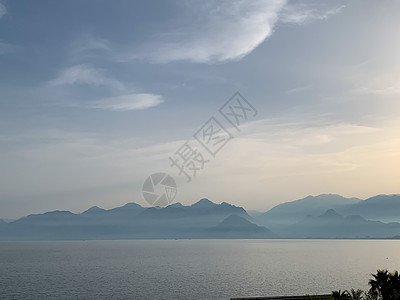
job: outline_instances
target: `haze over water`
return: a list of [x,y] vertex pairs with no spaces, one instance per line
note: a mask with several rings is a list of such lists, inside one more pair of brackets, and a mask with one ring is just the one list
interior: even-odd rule
[[230,297],[253,296],[293,295],[327,293],[339,289],[359,288],[366,289],[370,274],[378,269],[386,268],[393,271],[400,266],[400,241],[364,240],[136,240],[132,241],[74,241],[52,242],[24,242],[0,243],[0,277],[1,297],[15,299],[107,299],[226,299]]

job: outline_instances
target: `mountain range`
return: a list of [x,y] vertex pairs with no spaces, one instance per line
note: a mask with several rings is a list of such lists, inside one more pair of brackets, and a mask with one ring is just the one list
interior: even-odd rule
[[68,211],[54,211],[41,214],[33,214],[12,222],[0,224],[0,240],[54,240],[83,239],[162,239],[185,238],[272,238],[276,235],[266,228],[250,222],[251,218],[243,208],[226,203],[216,204],[206,199],[202,199],[191,206],[185,206],[179,203],[173,204],[163,208],[159,207],[143,207],[135,203],[129,203],[123,206],[107,210],[95,206],[78,215]]
[[345,215],[360,215],[368,219],[385,222],[400,222],[400,195],[379,195],[363,200],[356,198],[346,198],[339,195],[331,194],[323,194],[316,196],[309,196],[305,198],[280,204],[271,209],[258,217],[261,223],[285,225],[292,224],[301,220],[308,215],[318,216],[330,209],[334,209],[339,213]]
[[5,222],[0,219],[0,240],[58,240],[81,239],[169,239],[192,238],[329,238],[390,238],[400,235],[400,195],[380,195],[363,200],[356,198],[346,198],[339,195],[329,194],[322,194],[280,204],[264,213],[252,211],[250,216],[245,209],[225,202],[217,204],[207,199],[202,199],[193,205],[187,206],[177,203],[164,207],[143,207],[135,203],[129,203],[123,206],[107,210],[94,206],[83,212],[77,214],[67,211],[53,211],[40,214],[33,214],[11,222]]
[[375,221],[367,220],[359,215],[344,216],[332,209],[328,209],[323,215],[315,217],[309,216],[297,223],[275,229],[279,235],[294,238],[362,238],[366,239],[373,238],[382,238],[393,237],[400,232],[400,223],[394,222],[390,223],[386,223],[379,221]]

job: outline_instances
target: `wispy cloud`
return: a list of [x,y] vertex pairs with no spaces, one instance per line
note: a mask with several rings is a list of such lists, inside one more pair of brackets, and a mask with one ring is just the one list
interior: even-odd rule
[[290,23],[298,25],[326,19],[340,12],[346,6],[335,3],[304,2],[300,3],[288,0],[254,0],[250,2],[245,0],[225,0],[221,1],[209,0],[199,1],[191,0],[173,2],[178,13],[174,21],[167,26],[168,30],[163,29],[152,35],[148,36],[148,41],[144,43],[121,47],[104,38],[97,37],[91,32],[82,34],[71,46],[71,56],[73,61],[83,61],[88,58],[99,57],[121,62],[143,60],[153,63],[166,63],[180,61],[196,63],[214,63],[240,60],[249,54],[272,35],[277,24],[282,23]]
[[285,23],[291,23],[300,24],[307,23],[320,20],[324,20],[338,13],[345,8],[345,5],[342,5],[334,7],[316,7],[308,5],[303,2],[291,2],[283,8],[280,17],[280,22]]
[[86,59],[99,58],[112,58],[113,51],[111,42],[103,38],[96,37],[90,32],[81,35],[76,41],[71,44],[70,55],[70,60],[74,62],[80,62],[88,60]]
[[130,55],[127,59],[146,59],[155,63],[164,63],[176,61],[186,61],[198,63],[207,63],[239,60],[251,52],[273,34],[274,27],[280,22],[300,24],[317,20],[322,20],[339,12],[344,7],[316,8],[311,5],[300,5],[283,0],[258,0],[249,2],[244,0],[226,1],[187,1],[186,9],[196,14],[196,18],[192,18],[185,27],[159,34],[150,42],[141,49],[137,49],[134,55]]
[[164,102],[163,98],[159,95],[145,93],[141,93],[137,94],[133,93],[134,94],[121,95],[121,96],[105,98],[91,103],[87,106],[90,108],[96,108],[115,111],[122,111],[141,110],[149,108],[154,107]]
[[287,94],[295,94],[310,90],[313,86],[312,84],[308,84],[308,85],[299,86],[289,89],[284,92]]
[[112,96],[100,99],[99,100],[71,102],[60,102],[56,104],[58,105],[71,107],[100,109],[114,111],[123,111],[142,110],[154,107],[164,102],[162,96],[149,93],[137,93],[128,88],[121,82],[116,79],[107,76],[105,70],[100,68],[94,68],[85,64],[80,64],[63,69],[56,78],[47,83],[45,89],[57,87],[66,89],[70,86],[80,84],[89,85],[104,86],[108,88],[110,93]]
[[90,51],[102,50],[103,51],[109,51],[110,49],[110,43],[108,40],[101,38],[97,38],[92,35],[87,34],[83,37],[75,42],[74,47],[75,45],[74,50],[75,54]]
[[260,1],[250,1],[239,0],[237,1],[224,1],[220,2],[216,1],[191,1],[187,2],[187,7],[190,11],[194,11],[199,17],[184,29],[181,28],[171,32],[156,36],[156,40],[145,46],[144,50],[139,56],[158,63],[163,63],[172,61],[211,62],[234,60],[240,59],[248,54],[252,51],[268,37],[272,34],[273,28],[278,19],[279,12],[285,4],[286,0]]
[[[385,99],[392,98],[396,104],[398,101],[398,95],[400,95],[400,66],[399,68],[400,59],[396,56],[392,56],[388,53],[376,51],[377,53],[373,59],[364,60],[360,63],[350,66],[346,66],[344,79],[348,82],[349,89],[348,92],[349,96],[354,99],[358,99],[357,96],[362,96],[373,97],[377,101],[381,102]],[[391,49],[392,53],[397,53],[400,48],[400,43],[398,47],[395,46]]]
[[63,69],[58,76],[58,77],[48,83],[49,86],[57,86],[79,84],[86,84],[107,86],[107,87],[120,90],[124,88],[123,84],[117,80],[106,76],[104,69],[91,67],[85,64],[80,64]]

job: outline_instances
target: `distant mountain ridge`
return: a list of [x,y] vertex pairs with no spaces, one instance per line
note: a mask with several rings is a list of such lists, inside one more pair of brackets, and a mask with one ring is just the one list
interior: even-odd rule
[[94,206],[81,213],[76,214],[69,211],[52,211],[41,214],[33,214],[16,220],[4,222],[0,218],[0,240],[104,239],[156,239],[189,238],[346,238],[391,238],[400,236],[400,195],[379,195],[363,200],[356,198],[347,198],[333,194],[322,194],[280,204],[264,213],[253,212],[251,217],[244,208],[224,202],[217,204],[207,199],[202,199],[192,205],[187,206],[177,203],[164,207],[144,207],[135,203],[128,203],[120,207],[105,209]]
[[[195,204],[188,206],[176,203],[166,207],[143,207],[135,203],[129,203],[123,206],[107,210],[94,206],[78,215],[68,211],[53,211],[40,214],[33,214],[0,226],[0,239],[30,239],[34,240],[39,239],[130,239],[167,238],[222,238],[226,232],[232,238],[265,238],[276,236],[264,227],[258,226],[250,222],[251,218],[243,208],[226,203],[217,204],[207,199],[202,199]],[[228,222],[231,215],[236,215],[236,222],[246,223],[246,230],[233,227],[233,223]],[[231,227],[223,227],[228,223]]]
[[400,194],[394,194],[392,195],[378,195],[348,206],[344,208],[344,213],[349,214],[358,214],[363,216],[369,219],[384,221],[400,221]]
[[356,198],[346,198],[339,195],[331,194],[323,194],[316,196],[309,196],[305,198],[281,204],[274,207],[265,213],[256,217],[256,223],[267,227],[278,234],[282,237],[291,238],[389,238],[400,234],[400,195],[379,195],[363,200]]
[[225,219],[218,225],[209,229],[209,232],[213,234],[214,237],[221,238],[276,238],[277,235],[265,227],[254,224],[244,218],[237,215],[231,215]]
[[332,209],[328,209],[323,215],[315,217],[309,216],[297,223],[286,227],[282,227],[277,233],[284,237],[295,238],[389,238],[394,236],[400,232],[400,223],[385,223],[378,221],[367,220],[361,216],[357,215],[353,215],[345,217],[338,213]]
[[346,205],[351,205],[363,201],[357,198],[346,198],[342,196],[334,194],[322,194],[317,196],[308,196],[302,199],[297,200],[280,204],[274,207],[257,218],[260,220],[264,220],[268,223],[275,223],[283,225],[292,224],[301,220],[308,215],[312,215],[314,216],[321,215],[329,209],[339,210]]
[[321,215],[329,209],[333,209],[343,215],[360,215],[366,219],[388,222],[400,222],[400,195],[379,195],[363,200],[356,198],[346,198],[339,195],[331,194],[323,194],[316,196],[309,196],[305,198],[280,204],[274,207],[265,213],[256,218],[260,223],[273,226],[278,225],[287,225],[295,223],[303,219],[308,215],[317,216]]

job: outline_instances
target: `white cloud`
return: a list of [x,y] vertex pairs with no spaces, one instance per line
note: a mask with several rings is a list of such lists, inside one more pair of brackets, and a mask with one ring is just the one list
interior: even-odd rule
[[87,106],[91,108],[96,108],[115,111],[120,111],[141,110],[153,107],[158,105],[164,102],[164,101],[160,95],[151,94],[145,93],[141,93],[137,94],[134,93],[132,94],[123,95],[119,96],[106,98],[93,102]]
[[62,70],[57,78],[53,80],[48,83],[49,86],[59,86],[63,85],[84,84],[101,85],[120,90],[124,88],[122,83],[115,79],[106,76],[104,70],[99,68],[93,68],[89,66],[84,64],[79,64]]
[[286,0],[261,1],[263,0],[251,1],[238,0],[236,1],[189,1],[187,7],[198,15],[197,22],[188,25],[184,28],[162,35],[157,36],[157,40],[145,47],[146,49],[139,55],[152,61],[160,63],[175,61],[208,62],[236,60],[240,59],[250,53],[267,38],[272,34],[273,28],[278,19],[279,12],[285,4]]
[[6,13],[7,15],[7,12],[6,7],[2,4],[0,2],[0,18],[2,18]]
[[290,23],[301,24],[320,20],[324,20],[338,13],[345,7],[344,5],[332,8],[320,8],[312,7],[306,4],[297,2],[293,2],[293,3],[286,5],[282,11],[280,18],[280,22],[285,23]]
[[136,93],[126,87],[119,81],[113,78],[107,76],[105,70],[98,68],[94,68],[84,64],[80,64],[62,70],[57,78],[47,83],[45,87],[46,92],[49,88],[60,87],[68,90],[68,86],[78,84],[83,84],[103,86],[107,87],[112,96],[93,101],[85,102],[80,101],[76,102],[67,102],[63,101],[56,104],[63,106],[83,108],[91,108],[115,111],[123,111],[142,110],[156,106],[164,102],[162,96],[149,93]]
[[155,36],[153,41],[147,44],[141,49],[136,49],[134,54],[126,59],[145,59],[157,63],[165,63],[175,61],[186,61],[198,63],[207,63],[239,60],[250,53],[272,35],[275,25],[280,22],[298,24],[325,19],[334,14],[338,13],[343,7],[318,7],[314,4],[306,4],[290,3],[286,0],[260,0],[248,1],[242,0],[220,1],[209,0],[205,1],[186,1],[185,9],[193,14],[192,18],[177,29]]

